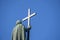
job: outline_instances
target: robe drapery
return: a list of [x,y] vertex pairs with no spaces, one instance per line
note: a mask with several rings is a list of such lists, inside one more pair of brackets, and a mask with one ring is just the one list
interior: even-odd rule
[[26,28],[20,23],[16,24],[16,27],[13,29],[12,34],[12,40],[27,40],[26,37],[26,32],[31,28]]

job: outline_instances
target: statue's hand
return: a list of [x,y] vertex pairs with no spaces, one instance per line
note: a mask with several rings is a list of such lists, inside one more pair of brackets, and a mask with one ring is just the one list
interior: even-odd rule
[[29,31],[31,28],[30,24],[28,27]]

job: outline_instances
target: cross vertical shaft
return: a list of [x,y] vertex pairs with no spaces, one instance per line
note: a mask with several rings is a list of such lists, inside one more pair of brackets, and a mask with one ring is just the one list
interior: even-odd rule
[[30,9],[28,9],[28,28],[30,25]]

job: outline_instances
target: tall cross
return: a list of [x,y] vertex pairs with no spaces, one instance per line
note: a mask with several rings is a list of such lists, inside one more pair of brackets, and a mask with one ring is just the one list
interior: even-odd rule
[[30,18],[36,14],[34,13],[30,15],[30,7],[28,10],[28,16],[21,20],[24,21],[28,19],[28,28],[30,24]]

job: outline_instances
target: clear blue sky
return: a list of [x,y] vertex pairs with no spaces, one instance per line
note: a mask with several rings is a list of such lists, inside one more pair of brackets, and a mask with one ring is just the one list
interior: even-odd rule
[[[31,13],[35,12],[37,15],[36,16],[31,18],[31,22],[32,28],[30,34],[30,40],[60,40],[60,0],[0,0],[0,40],[11,40],[11,33],[15,25],[16,20],[18,20],[19,18],[19,20],[27,16],[28,10],[27,12],[28,8],[31,8]],[[23,25],[27,26],[27,21],[26,21],[22,23],[25,24]]]

